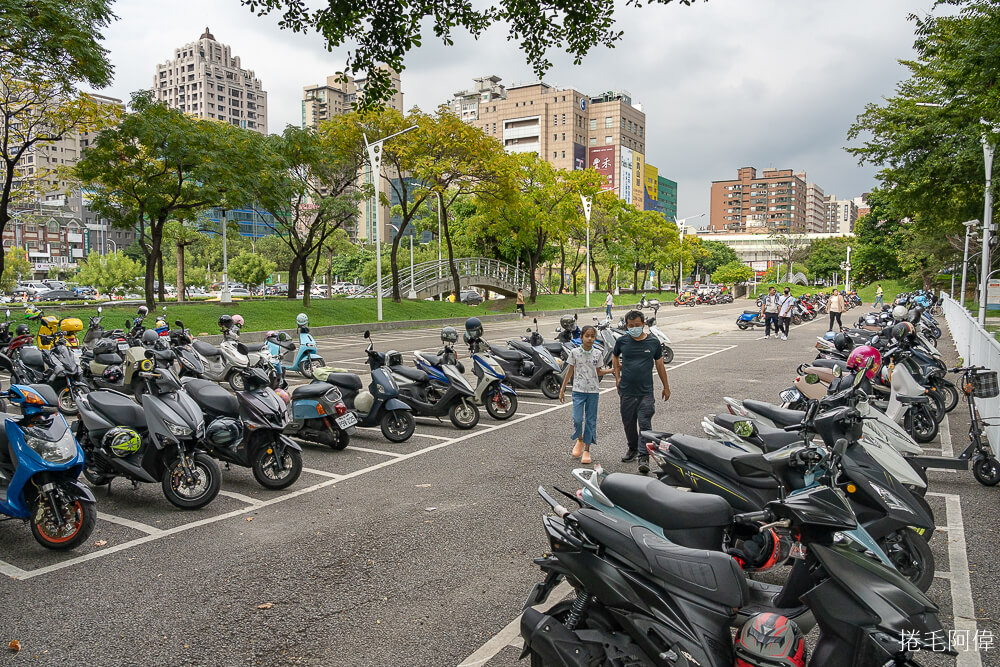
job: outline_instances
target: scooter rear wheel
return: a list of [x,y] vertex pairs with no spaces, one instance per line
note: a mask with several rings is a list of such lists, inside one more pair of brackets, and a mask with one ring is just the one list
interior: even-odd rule
[[662,352],[662,359],[664,364],[667,364],[671,363],[674,357],[674,353],[672,349],[666,343],[661,344]]
[[748,329],[750,325],[743,321],[737,321],[737,325],[739,329],[744,330]]
[[561,384],[559,380],[554,373],[549,373],[541,380],[540,389],[545,397],[550,399],[554,399],[558,398]]
[[415,420],[411,412],[407,410],[393,410],[383,413],[380,423],[380,428],[383,435],[392,442],[402,442],[408,440],[412,435],[415,429]]
[[1000,483],[1000,461],[991,456],[980,459],[973,464],[973,473],[978,482],[986,486],[994,486]]
[[939,428],[937,423],[934,418],[934,409],[927,404],[914,404],[907,413],[904,422],[904,427],[918,443],[926,443],[930,442],[937,436]]

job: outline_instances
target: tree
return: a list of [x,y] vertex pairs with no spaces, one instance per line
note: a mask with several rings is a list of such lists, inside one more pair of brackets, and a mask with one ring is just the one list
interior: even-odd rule
[[[494,23],[509,25],[509,40],[518,41],[537,77],[541,79],[551,64],[546,54],[553,45],[559,45],[572,55],[577,66],[594,45],[612,47],[622,38],[622,32],[614,29],[614,3],[556,1],[543,4],[506,0],[479,8],[464,0],[399,0],[395,5],[361,4],[344,0],[328,0],[323,3],[306,3],[299,0],[240,0],[259,16],[277,12],[281,14],[280,27],[298,32],[316,31],[325,39],[327,49],[331,51],[347,43],[351,45],[345,70],[367,74],[365,93],[356,103],[361,110],[370,110],[388,99],[393,92],[389,72],[382,67],[383,62],[399,73],[404,69],[404,58],[412,48],[422,45],[425,26],[433,25],[434,35],[447,45],[453,45],[455,29],[465,29],[474,37],[478,37]],[[694,0],[676,0],[681,4],[691,5]],[[655,0],[660,4],[668,4],[672,0]]]
[[787,265],[788,271],[786,277],[787,281],[791,281],[793,270],[792,261],[800,256],[800,252],[805,245],[805,235],[788,234],[781,232],[772,232],[768,237],[776,248],[776,253],[783,263]]
[[257,239],[255,242],[256,246],[256,252],[270,259],[276,263],[276,269],[279,271],[288,271],[293,255],[287,244],[282,241],[277,235],[269,235]]
[[899,260],[905,249],[904,245],[903,224],[898,214],[883,191],[875,190],[868,197],[870,212],[858,219],[855,225],[855,243],[852,254],[852,269],[857,280],[868,282],[884,279],[901,278],[904,274]]
[[700,247],[704,254],[704,258],[699,262],[700,266],[706,273],[713,274],[718,267],[735,262],[739,262],[738,256],[733,248],[719,241],[707,240],[700,240]]
[[852,242],[846,237],[817,239],[812,242],[807,249],[808,255],[805,260],[805,265],[810,275],[817,278],[826,278],[835,273],[844,273],[840,266],[847,260],[847,248]]
[[185,249],[188,247],[204,240],[204,235],[196,229],[177,220],[166,223],[164,230],[164,236],[172,242],[176,248],[177,258],[176,288],[178,301],[183,301],[186,295],[185,286]]
[[28,259],[26,251],[18,247],[11,247],[5,251],[2,276],[0,276],[0,288],[4,291],[10,291],[15,287],[18,281],[32,277],[32,266]]
[[715,283],[722,284],[734,284],[747,282],[754,277],[754,272],[752,268],[738,261],[734,261],[717,267],[712,273],[712,278]]
[[102,255],[94,251],[88,254],[78,276],[81,283],[90,285],[96,288],[99,293],[108,294],[118,288],[128,291],[135,289],[140,277],[144,274],[143,267],[120,251],[114,253]]
[[[134,229],[145,264],[145,298],[147,307],[153,308],[155,273],[162,260],[162,244],[165,225],[170,219],[192,219],[200,209],[242,199],[242,179],[251,180],[255,163],[248,148],[248,135],[256,133],[222,123],[194,119],[183,112],[153,101],[150,91],[139,91],[132,96],[130,113],[117,125],[101,132],[76,166],[76,176],[92,191],[91,208],[120,228]],[[164,301],[164,286],[160,279],[159,299]]]
[[243,253],[229,262],[229,271],[235,280],[249,286],[260,286],[276,269],[276,263],[265,258],[260,253]]

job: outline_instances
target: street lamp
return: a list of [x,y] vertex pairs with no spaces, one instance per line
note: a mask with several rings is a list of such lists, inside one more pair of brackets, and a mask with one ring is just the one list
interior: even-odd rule
[[969,239],[975,228],[980,222],[979,220],[971,220],[962,224],[966,227],[963,260],[960,301],[960,305],[964,307],[964,302],[966,291],[967,272],[968,268],[969,254]]
[[220,295],[220,303],[230,304],[232,301],[231,295],[228,284],[228,266],[227,243],[227,209],[221,208],[222,234],[223,266],[223,286]]
[[586,235],[586,259],[587,265],[586,274],[585,297],[585,304],[588,309],[590,308],[590,273],[591,269],[590,262],[590,224],[592,205],[592,197],[587,197],[582,194],[580,196],[587,224]]
[[683,282],[683,258],[682,247],[683,239],[686,228],[686,222],[697,218],[704,217],[704,213],[680,219],[675,218],[675,223],[679,229],[680,235],[681,252],[680,253],[680,269],[677,288],[677,293],[680,294],[682,290]]
[[374,184],[375,214],[375,236],[377,280],[376,284],[377,298],[377,320],[382,322],[383,316],[382,293],[381,281],[382,277],[380,243],[381,243],[379,190],[380,186],[380,168],[383,154],[382,145],[386,140],[416,129],[415,125],[383,138],[373,143],[369,142],[367,136],[363,132],[363,137],[365,142]]

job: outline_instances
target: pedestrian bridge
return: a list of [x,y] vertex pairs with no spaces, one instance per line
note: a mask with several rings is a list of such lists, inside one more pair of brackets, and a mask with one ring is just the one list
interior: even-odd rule
[[[511,264],[493,259],[476,257],[474,258],[458,258],[454,260],[459,275],[461,288],[478,287],[510,297],[514,297],[519,289],[529,290],[530,284],[529,273]],[[400,293],[403,298],[414,298],[421,299],[449,293],[455,288],[448,260],[444,259],[416,264],[412,267],[412,279],[410,267],[400,268]],[[381,288],[383,298],[392,296],[392,280],[391,273],[387,273],[380,282],[367,286],[365,293],[375,294],[376,288]],[[539,293],[549,293],[549,289],[539,283]]]

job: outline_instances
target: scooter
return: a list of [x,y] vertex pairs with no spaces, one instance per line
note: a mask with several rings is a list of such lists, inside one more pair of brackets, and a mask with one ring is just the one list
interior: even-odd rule
[[[244,345],[245,354],[239,351],[239,330],[235,327],[220,327],[224,338],[219,347],[197,340],[192,340],[192,346],[195,352],[200,356],[203,367],[202,377],[209,380],[220,383],[228,383],[234,391],[243,391],[243,375],[239,370],[248,367],[256,367],[264,365],[263,356],[268,351],[259,349],[254,351]],[[270,367],[270,360],[265,363]]]
[[658,301],[653,308],[653,316],[646,319],[646,325],[649,331],[661,344],[663,364],[667,364],[671,363],[674,357],[674,353],[671,346],[671,342],[668,336],[660,330],[656,323],[656,317],[659,307]]
[[736,322],[737,327],[742,330],[745,330],[756,327],[766,327],[766,322],[764,317],[759,310],[745,310],[742,314],[737,317]]
[[[358,425],[366,427],[378,426],[384,437],[393,442],[403,442],[411,437],[415,429],[415,421],[409,405],[399,399],[399,388],[386,366],[386,355],[375,350],[370,331],[365,330],[364,338],[369,341],[366,352],[371,373],[371,382],[368,389],[364,391],[361,378],[356,374],[326,367],[318,368],[314,383],[304,387],[332,385],[341,392],[344,403],[354,412],[338,416],[345,425],[342,430],[332,418],[328,406],[324,406],[324,414],[310,413],[304,407],[297,415],[293,405],[292,420],[285,429],[286,434],[325,443],[337,449],[341,438],[353,432],[354,427],[347,415],[354,414]],[[300,388],[299,397],[304,398]]]
[[543,340],[537,329],[537,318],[534,318],[535,330],[528,328],[529,342],[518,340],[508,340],[508,349],[497,348],[484,341],[487,349],[497,360],[504,370],[507,382],[515,388],[526,389],[540,389],[546,398],[554,399],[558,397],[563,376],[566,371],[543,345]]
[[193,345],[194,339],[189,329],[184,327],[183,322],[179,319],[174,321],[178,329],[169,330],[168,337],[170,348],[174,353],[180,368],[179,377],[183,377],[201,378],[204,372],[204,365],[201,357],[194,349]]
[[299,478],[302,470],[302,447],[281,433],[288,420],[285,402],[271,389],[268,375],[259,368],[245,368],[243,382],[245,389],[234,395],[219,385],[205,379],[187,378],[183,381],[183,388],[201,409],[205,417],[205,435],[202,441],[208,455],[228,465],[232,464],[251,468],[256,481],[267,489],[286,489]]
[[[481,322],[478,318],[471,318],[465,323],[466,331],[463,338],[468,346],[473,363],[473,372],[478,380],[473,398],[476,405],[483,405],[490,416],[497,420],[505,420],[516,414],[518,403],[516,392],[503,381],[506,375],[502,366],[488,351],[482,338],[483,330]],[[441,358],[448,363],[458,366],[458,361],[453,349],[447,344]]]
[[136,486],[140,483],[159,483],[167,500],[180,509],[193,510],[206,506],[217,496],[221,486],[221,472],[215,461],[202,450],[199,444],[205,433],[204,416],[197,403],[184,390],[176,377],[167,369],[154,370],[152,351],[140,364],[138,375],[147,385],[147,392],[143,393],[141,407],[127,395],[113,390],[97,390],[79,399],[80,416],[75,434],[85,453],[84,477],[94,486],[109,485],[115,477],[125,477]]
[[[96,525],[97,513],[94,494],[77,480],[84,464],[84,454],[63,417],[56,412],[57,397],[49,386],[12,384],[0,397],[19,407],[24,414],[19,419],[8,415],[3,421],[4,427],[0,432],[0,514],[29,523],[34,539],[45,548],[63,551],[73,549],[87,540]],[[12,365],[9,358],[1,356],[0,367],[10,372]]]
[[51,349],[57,336],[63,336],[72,348],[80,347],[76,334],[83,330],[82,321],[75,317],[61,318],[44,315],[42,310],[30,305],[25,314],[26,319],[39,321],[39,329],[36,336],[36,346],[42,350]]
[[387,366],[399,388],[399,398],[408,405],[416,416],[434,417],[438,418],[447,415],[456,428],[465,430],[473,428],[479,421],[480,413],[473,399],[476,392],[455,365],[444,363],[437,355],[417,351],[413,352],[416,368],[411,369],[403,365],[402,354],[390,350],[386,355]]
[[287,370],[295,370],[305,377],[312,378],[314,369],[325,366],[325,362],[319,354],[315,339],[309,332],[308,321],[308,315],[301,313],[296,317],[297,329],[299,336],[299,344],[297,352],[293,343],[290,347],[280,346],[268,340],[268,346],[271,353],[279,358],[282,366]]
[[57,392],[57,407],[61,413],[72,416],[78,413],[76,398],[90,391],[90,387],[85,382],[81,365],[77,357],[64,340],[59,339],[50,350],[42,351],[32,347],[24,347],[14,362],[13,376],[17,382],[25,384],[46,384]]

